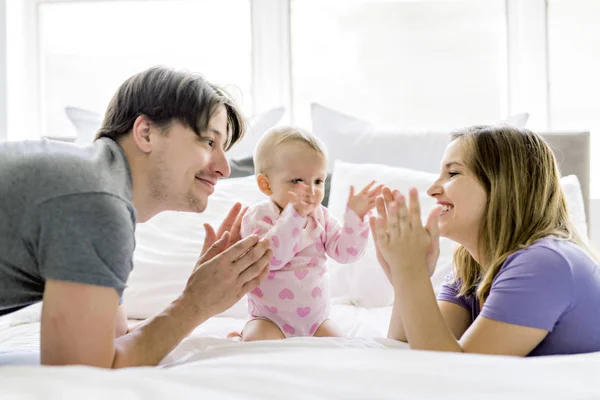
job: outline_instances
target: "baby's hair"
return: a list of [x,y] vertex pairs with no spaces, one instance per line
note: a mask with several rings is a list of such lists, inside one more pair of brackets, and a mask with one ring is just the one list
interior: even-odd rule
[[325,147],[321,141],[315,136],[307,131],[301,128],[289,126],[284,126],[271,129],[264,134],[260,139],[255,149],[254,158],[255,174],[265,174],[270,167],[270,163],[272,155],[276,154],[276,149],[279,145],[290,142],[295,142],[304,143],[327,159],[327,152]]

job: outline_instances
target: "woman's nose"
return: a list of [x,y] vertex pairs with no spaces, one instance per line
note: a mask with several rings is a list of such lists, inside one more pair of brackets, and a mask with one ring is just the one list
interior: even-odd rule
[[442,187],[439,183],[439,181],[435,181],[427,190],[427,194],[431,197],[435,197],[440,195],[442,191]]

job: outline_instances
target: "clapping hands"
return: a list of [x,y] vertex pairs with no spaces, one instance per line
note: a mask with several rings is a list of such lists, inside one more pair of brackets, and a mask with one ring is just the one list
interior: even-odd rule
[[370,224],[377,251],[378,259],[391,283],[399,277],[426,268],[431,277],[440,252],[439,247],[438,217],[440,212],[440,207],[436,207],[430,214],[425,227],[421,221],[421,213],[417,190],[413,188],[409,190],[409,202],[407,206],[405,196],[397,190],[392,191],[388,188],[383,188],[382,193],[376,200],[377,216],[370,217]]
[[347,203],[347,207],[356,213],[362,221],[366,214],[375,207],[375,201],[377,197],[381,192],[383,185],[378,185],[373,188],[376,182],[372,181],[360,191],[356,195],[354,192],[354,186],[350,186],[350,194]]

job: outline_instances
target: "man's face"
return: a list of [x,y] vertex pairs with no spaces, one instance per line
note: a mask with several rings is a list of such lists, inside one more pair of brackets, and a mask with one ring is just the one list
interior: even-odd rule
[[149,184],[152,199],[160,204],[162,209],[177,211],[201,212],[205,210],[209,196],[214,192],[214,188],[219,178],[230,176],[230,168],[224,152],[224,146],[227,140],[227,110],[221,105],[209,121],[208,129],[199,136],[191,129],[177,122],[173,123],[166,133],[157,138],[157,144],[153,149],[149,166]]

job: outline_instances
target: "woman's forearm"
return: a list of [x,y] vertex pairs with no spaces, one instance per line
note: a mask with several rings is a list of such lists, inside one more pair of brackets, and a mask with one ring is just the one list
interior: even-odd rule
[[407,340],[403,325],[402,320],[399,301],[397,297],[395,297],[387,336],[390,339],[407,342]]
[[394,283],[398,307],[398,315],[402,315],[402,325],[406,339],[412,349],[458,352],[462,352],[462,348],[447,325],[437,304],[431,282],[427,276],[425,268],[420,269],[412,276],[398,276]]

